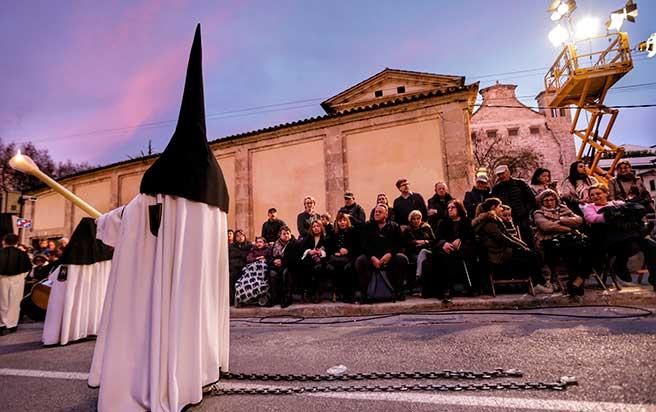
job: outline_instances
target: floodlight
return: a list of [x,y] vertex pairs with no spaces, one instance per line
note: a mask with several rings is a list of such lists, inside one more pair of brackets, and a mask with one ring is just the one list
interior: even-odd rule
[[579,40],[584,39],[588,39],[593,37],[598,34],[599,30],[599,19],[592,17],[585,17],[579,21],[576,25],[575,34],[575,39]]
[[559,24],[552,29],[548,35],[550,42],[556,47],[558,47],[567,41],[569,37],[569,31],[561,25]]
[[630,22],[635,22],[635,19],[638,15],[637,3],[636,5],[633,0],[628,0],[624,8],[625,18]]
[[610,14],[610,19],[606,24],[608,30],[615,30],[620,31],[620,30],[625,18],[624,13],[618,13],[614,12]]
[[638,45],[638,50],[641,52],[647,52],[647,56],[650,58],[654,57],[656,54],[656,33],[652,33],[652,35],[645,41],[640,42]]
[[560,20],[563,17],[571,14],[576,8],[576,0],[552,0],[547,10],[551,15],[551,20],[556,21]]

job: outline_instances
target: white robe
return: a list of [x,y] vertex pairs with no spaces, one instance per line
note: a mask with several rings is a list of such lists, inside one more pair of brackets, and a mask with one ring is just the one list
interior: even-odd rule
[[62,266],[56,268],[50,276],[52,287],[49,298],[42,338],[42,342],[47,345],[59,344],[64,345],[70,342],[92,336],[97,335],[111,267],[111,259],[87,265],[67,265],[67,279],[63,281],[57,281]]
[[153,236],[149,229],[148,206],[156,202],[156,197],[139,194],[123,209],[111,211],[98,219],[97,237],[107,244],[115,247],[107,294],[89,378],[89,386],[100,386],[98,411],[179,411],[186,405],[201,402],[202,387],[219,380],[219,368],[227,372],[229,349],[229,304],[227,236],[227,214],[216,207],[167,195],[158,196],[162,204],[162,217],[158,237]]

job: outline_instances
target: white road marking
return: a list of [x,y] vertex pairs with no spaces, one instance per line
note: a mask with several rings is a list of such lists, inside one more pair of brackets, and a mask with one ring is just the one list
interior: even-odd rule
[[[539,411],[565,411],[598,412],[614,411],[633,412],[656,412],[656,405],[650,404],[636,404],[613,402],[599,402],[555,399],[488,396],[478,396],[454,394],[405,393],[371,393],[308,393],[304,395],[341,399],[386,401],[440,405],[450,405],[475,408],[486,407],[494,407],[512,409],[523,409]],[[89,373],[0,368],[0,376],[10,376],[78,380],[86,381]],[[243,383],[230,383],[218,382],[217,387],[226,389],[239,387],[254,388],[273,387],[284,388],[287,386],[281,385],[255,384]]]
[[[559,399],[506,397],[494,396],[480,396],[453,394],[435,394],[407,392],[382,393],[378,392],[358,393],[348,393],[337,392],[333,393],[306,393],[304,395],[342,399],[381,401],[389,401],[409,403],[417,403],[439,405],[448,405],[477,408],[486,407],[493,407],[511,409],[523,409],[537,411],[555,411],[600,412],[620,411],[625,412],[656,412],[656,405],[650,404],[635,404],[615,402],[602,402],[567,400]],[[226,389],[242,387],[259,388],[270,387],[286,388],[282,385],[270,385],[239,383],[224,383],[218,382],[217,387]]]
[[24,377],[47,378],[57,379],[80,380],[87,380],[89,375],[88,373],[72,372],[47,371],[43,370],[32,370],[18,369],[0,368],[0,376],[15,376]]

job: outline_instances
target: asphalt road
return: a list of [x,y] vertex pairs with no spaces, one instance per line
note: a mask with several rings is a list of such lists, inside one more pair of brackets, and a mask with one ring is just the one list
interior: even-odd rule
[[[349,372],[437,370],[450,369],[490,370],[499,367],[521,369],[525,374],[523,381],[554,381],[563,376],[576,376],[580,384],[563,392],[536,391],[432,393],[328,393],[285,396],[243,396],[207,397],[190,411],[432,411],[579,410],[602,411],[656,411],[656,316],[622,319],[596,319],[527,315],[523,312],[505,312],[489,315],[456,313],[394,316],[365,321],[360,318],[341,318],[313,320],[314,324],[261,324],[255,319],[233,321],[231,332],[231,372],[294,373],[316,374],[336,365],[346,365]],[[88,388],[84,379],[90,365],[94,342],[90,341],[59,347],[44,348],[40,345],[41,323],[24,325],[18,333],[0,338],[0,411],[94,411],[98,392]],[[638,313],[619,308],[573,308],[569,309],[539,309],[543,313],[583,316],[615,316]],[[392,381],[355,383],[354,385],[403,383]],[[269,319],[283,323],[290,319]],[[228,386],[241,384],[223,382]]]

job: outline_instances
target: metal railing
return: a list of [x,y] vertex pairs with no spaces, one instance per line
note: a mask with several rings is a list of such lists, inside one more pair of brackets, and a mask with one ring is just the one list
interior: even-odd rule
[[[611,69],[620,66],[630,68],[632,64],[628,35],[622,31],[566,44],[545,76],[544,81],[546,91],[558,91],[573,75],[584,75],[599,70]],[[585,53],[579,52],[587,48],[591,50],[604,39],[608,44],[603,50]]]

